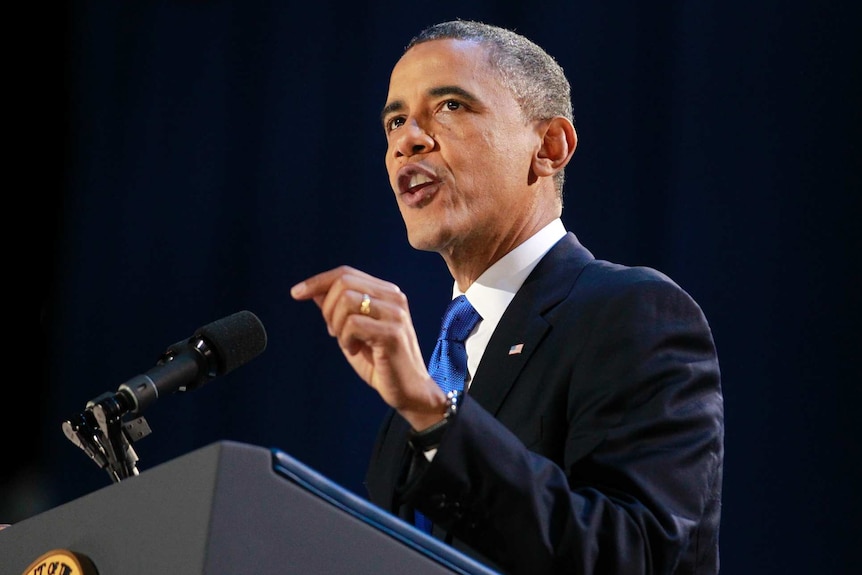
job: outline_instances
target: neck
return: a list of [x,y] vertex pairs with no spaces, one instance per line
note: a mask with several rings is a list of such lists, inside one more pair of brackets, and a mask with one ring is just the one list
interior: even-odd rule
[[494,264],[525,241],[534,235],[559,215],[552,215],[532,223],[519,229],[511,230],[506,234],[496,238],[485,238],[480,241],[471,242],[467,241],[452,245],[439,252],[447,266],[460,291],[464,292],[488,269]]

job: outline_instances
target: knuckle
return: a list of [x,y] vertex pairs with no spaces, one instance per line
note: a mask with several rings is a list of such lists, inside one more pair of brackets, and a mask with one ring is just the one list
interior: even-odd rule
[[406,294],[398,289],[396,285],[396,290],[398,290],[394,292],[394,298],[397,304],[402,307],[406,307],[408,300]]

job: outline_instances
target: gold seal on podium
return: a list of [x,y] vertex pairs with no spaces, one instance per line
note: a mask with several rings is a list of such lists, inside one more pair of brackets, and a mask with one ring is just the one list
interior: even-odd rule
[[56,549],[45,553],[34,561],[21,575],[44,575],[49,574],[56,575],[98,575],[96,568],[89,558],[79,553],[64,549]]

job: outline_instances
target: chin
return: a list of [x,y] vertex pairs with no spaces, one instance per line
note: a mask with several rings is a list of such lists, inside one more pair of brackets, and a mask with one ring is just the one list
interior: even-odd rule
[[414,237],[408,234],[408,241],[412,248],[421,251],[435,251],[434,246],[431,242],[422,241],[421,239],[414,239]]
[[419,226],[408,227],[407,228],[408,243],[416,250],[424,251],[437,252],[442,244],[439,229],[419,229]]

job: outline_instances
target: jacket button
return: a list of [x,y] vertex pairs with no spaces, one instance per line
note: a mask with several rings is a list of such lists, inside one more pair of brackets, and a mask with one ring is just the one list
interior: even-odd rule
[[447,498],[445,494],[437,494],[431,497],[431,503],[439,509],[445,509],[448,505]]

